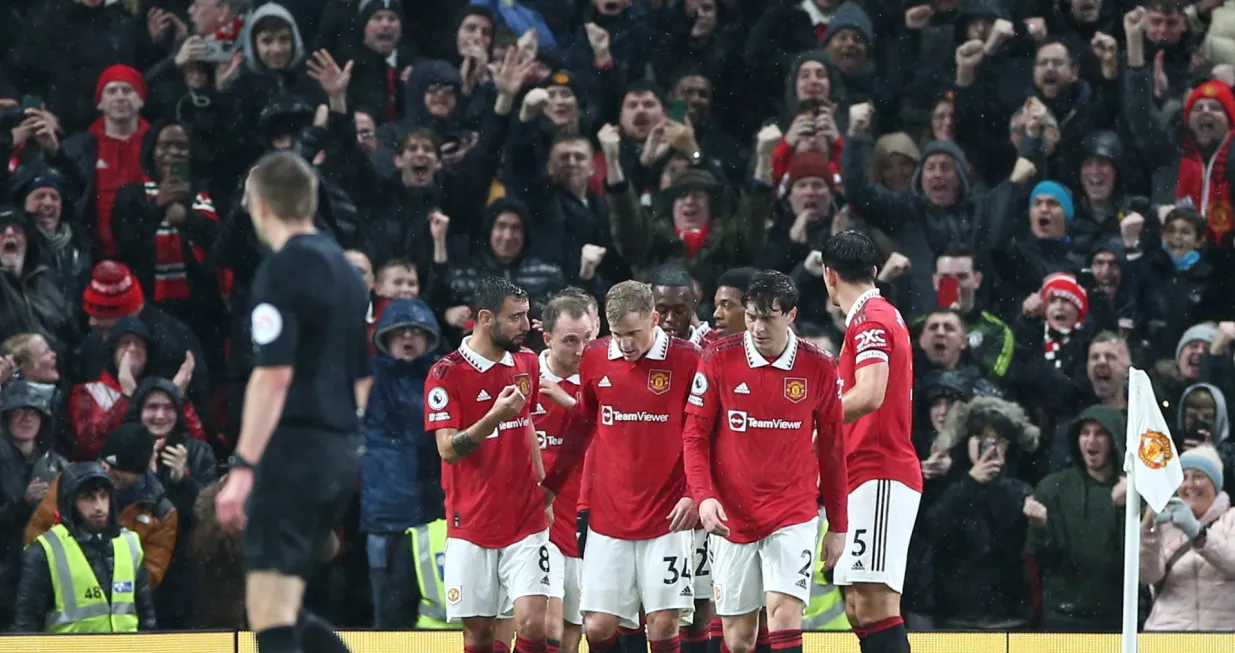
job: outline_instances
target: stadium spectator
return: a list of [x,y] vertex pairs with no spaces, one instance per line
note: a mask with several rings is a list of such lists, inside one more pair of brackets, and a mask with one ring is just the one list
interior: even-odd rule
[[14,614],[14,599],[20,576],[22,532],[35,507],[46,495],[50,483],[67,464],[66,460],[54,451],[52,416],[44,396],[25,381],[17,380],[7,385],[0,393],[0,539],[0,630],[7,630]]
[[[418,531],[411,530],[443,518],[440,460],[431,437],[422,430],[424,422],[423,386],[433,363],[440,357],[441,328],[427,305],[415,299],[396,299],[387,304],[373,336],[378,353],[374,362],[374,383],[365,415],[365,452],[362,460],[360,494],[361,506],[360,529],[369,535],[367,547],[374,606],[374,628],[399,631],[417,624],[417,606],[420,601],[416,580],[419,560],[407,555],[413,548],[409,541]],[[436,620],[444,622],[444,612]]]
[[1043,588],[1042,626],[1044,630],[1056,632],[1116,632],[1120,626],[1123,562],[1121,548],[1124,514],[1122,499],[1116,503],[1115,490],[1120,484],[1126,429],[1124,416],[1114,408],[1098,405],[1083,410],[1072,423],[1067,434],[1074,466],[1044,477],[1033,494],[1023,498],[1023,511],[1030,524],[1027,548],[1041,572]]
[[1148,508],[1142,521],[1140,569],[1141,582],[1155,587],[1156,600],[1144,627],[1146,631],[1232,630],[1231,621],[1235,608],[1231,584],[1235,571],[1235,519],[1228,494],[1223,491],[1223,464],[1213,447],[1201,446],[1185,452],[1179,459],[1186,478],[1176,498],[1172,499],[1160,515]]
[[62,293],[57,275],[42,263],[43,240],[38,233],[36,224],[22,211],[0,206],[0,298],[3,304],[0,308],[0,332],[7,336],[23,332],[38,332],[56,349],[66,349],[77,346],[79,337],[73,308],[69,299]]
[[1022,555],[1029,524],[1022,510],[1025,498],[1032,494],[1032,487],[1020,479],[1019,463],[1038,448],[1039,432],[1020,407],[1003,399],[983,397],[953,406],[935,445],[939,451],[948,451],[955,462],[948,474],[949,484],[924,515],[930,524],[934,567],[934,626],[947,630],[1022,630],[1029,625],[1031,599],[1029,573]]

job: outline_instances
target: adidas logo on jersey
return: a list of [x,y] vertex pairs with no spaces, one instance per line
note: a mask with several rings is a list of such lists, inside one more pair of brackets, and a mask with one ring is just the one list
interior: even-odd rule
[[476,401],[486,401],[491,400],[491,396],[487,392],[486,390],[482,389],[476,397]]
[[807,589],[807,583],[805,579],[800,579],[794,584],[798,587],[802,589]]
[[607,376],[603,376],[596,387],[603,388],[607,388],[611,387],[611,383]]
[[865,571],[865,567],[860,560],[854,563],[851,570],[854,571]]
[[747,395],[751,394],[749,389],[746,383],[744,381],[733,390],[735,394],[742,394]]

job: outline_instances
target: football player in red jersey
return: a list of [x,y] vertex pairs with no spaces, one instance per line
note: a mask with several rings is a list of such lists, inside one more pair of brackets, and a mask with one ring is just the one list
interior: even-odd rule
[[[533,409],[532,416],[545,465],[551,467],[561,448],[568,414],[575,404],[579,386],[579,364],[585,347],[593,338],[593,322],[589,315],[589,301],[573,293],[558,293],[546,305],[542,314],[543,335],[547,348],[540,354],[541,400]],[[554,516],[550,531],[550,591],[546,628],[549,652],[576,653],[584,617],[580,609],[581,575],[581,558],[577,541],[576,525],[583,468],[577,467],[570,471],[565,484],[553,504]]]
[[585,452],[594,458],[588,503],[590,516],[584,552],[582,606],[589,649],[598,653],[616,651],[618,625],[634,628],[639,624],[640,605],[646,610],[647,631],[653,653],[679,653],[679,612],[693,608],[693,529],[698,520],[694,502],[688,495],[682,463],[682,431],[690,378],[698,366],[699,349],[693,344],[672,337],[659,327],[650,285],[628,280],[614,286],[606,295],[605,309],[612,335],[595,341],[585,350],[580,366],[580,395],[558,455],[542,483],[548,492],[559,494],[572,469],[579,465]]
[[473,295],[474,330],[457,349],[434,365],[425,384],[426,430],[433,431],[443,463],[442,483],[446,491],[448,534],[444,565],[448,621],[462,621],[466,653],[492,653],[495,619],[514,610],[516,628],[516,652],[545,653],[545,617],[550,586],[549,522],[539,484],[544,470],[529,411],[539,403],[540,366],[536,355],[521,346],[530,327],[526,292],[502,277],[482,278]]
[[879,256],[871,239],[855,231],[844,231],[829,239],[822,253],[824,280],[831,299],[846,315],[847,328],[838,368],[844,385],[843,402],[850,495],[848,504],[849,530],[845,547],[834,574],[835,585],[848,586],[845,592],[847,614],[865,653],[909,653],[909,643],[899,609],[909,546],[922,492],[922,470],[910,437],[912,410],[912,347],[906,325],[898,310],[882,297],[875,285]]
[[824,545],[826,568],[834,566],[844,546],[848,493],[840,391],[835,367],[830,355],[796,336],[789,328],[797,313],[798,291],[788,276],[775,271],[756,274],[744,296],[747,332],[722,339],[708,347],[692,384],[685,441],[685,463],[690,488],[700,506],[700,518],[711,535],[715,608],[722,618],[726,647],[734,653],[749,653],[756,648],[760,608],[767,605],[770,649],[787,653],[802,651],[802,612],[810,597],[819,524],[817,499],[822,489],[830,524]]
[[[656,311],[661,317],[661,325],[672,336],[689,341],[701,347],[706,336],[712,332],[706,322],[696,325],[698,302],[693,279],[684,268],[677,264],[666,264],[653,271],[648,280],[652,288]],[[712,579],[709,560],[707,531],[698,525],[693,534],[694,542],[694,567],[693,588],[695,600],[693,614],[689,615],[689,625],[684,625],[679,631],[683,653],[706,653],[709,636],[709,626],[715,615],[715,610],[712,601]]]
[[689,273],[678,264],[666,264],[653,271],[648,280],[652,287],[656,312],[661,316],[660,325],[672,336],[689,341],[701,347],[705,338],[712,329],[705,323],[697,323],[698,296],[695,291],[695,284]]
[[714,295],[713,325],[700,344],[704,348],[712,342],[721,338],[746,331],[744,295],[757,270],[751,267],[742,267],[728,270],[721,274],[717,282],[718,285]]

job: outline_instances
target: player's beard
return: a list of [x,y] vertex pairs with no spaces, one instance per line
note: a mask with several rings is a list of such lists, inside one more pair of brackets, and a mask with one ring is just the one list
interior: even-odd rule
[[494,345],[505,351],[512,353],[517,353],[522,350],[522,346],[526,332],[519,332],[513,336],[508,336],[501,332],[496,323],[490,330],[491,339]]

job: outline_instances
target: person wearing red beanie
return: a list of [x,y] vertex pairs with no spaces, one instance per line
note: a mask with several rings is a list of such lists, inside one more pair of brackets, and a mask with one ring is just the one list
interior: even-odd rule
[[74,167],[78,177],[88,183],[83,193],[74,201],[76,212],[86,225],[93,224],[96,245],[95,260],[115,259],[119,252],[111,231],[111,215],[116,193],[125,184],[144,182],[144,175],[140,162],[143,139],[149,123],[139,115],[147,96],[147,87],[140,72],[129,66],[117,64],[107,67],[96,80],[94,100],[101,115],[88,129],[65,140],[52,154],[65,166]]
[[[1235,229],[1235,202],[1226,167],[1232,140],[1231,127],[1235,120],[1235,97],[1230,86],[1220,81],[1211,80],[1198,85],[1185,100],[1183,118],[1188,128],[1184,138],[1175,198],[1190,198],[1197,209],[1208,220],[1210,236],[1218,243],[1226,233]],[[1217,152],[1203,156],[1212,148],[1217,148]]]
[[786,195],[795,219],[789,231],[789,236],[792,241],[799,244],[806,244],[809,232],[817,225],[826,225],[833,212],[834,183],[837,178],[827,158],[819,152],[807,151],[796,155],[791,161],[787,171]]

